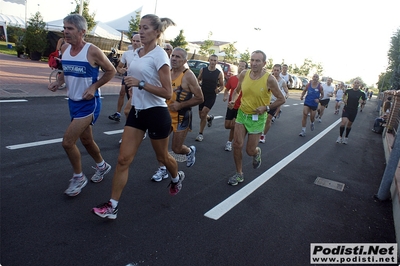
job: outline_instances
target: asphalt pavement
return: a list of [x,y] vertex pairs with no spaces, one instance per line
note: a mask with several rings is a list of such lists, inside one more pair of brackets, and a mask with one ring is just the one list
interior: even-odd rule
[[[90,213],[91,208],[109,199],[113,169],[100,184],[89,183],[76,198],[64,196],[72,170],[60,141],[69,122],[68,108],[64,89],[53,93],[47,89],[49,69],[47,64],[0,54],[0,119],[1,245],[0,265],[274,265],[310,265],[310,243],[396,243],[391,202],[377,202],[373,196],[377,191],[386,165],[381,136],[370,131],[376,114],[376,99],[368,101],[364,111],[358,115],[351,131],[348,145],[336,144],[340,116],[334,115],[332,101],[321,123],[317,123],[315,131],[310,131],[308,123],[307,137],[300,137],[302,104],[297,93],[292,93],[282,109],[282,116],[272,125],[265,144],[259,144],[262,150],[262,164],[259,169],[253,170],[251,159],[244,153],[243,157],[245,181],[235,187],[227,185],[227,179],[235,173],[232,153],[223,150],[229,132],[224,127],[225,104],[220,94],[212,111],[216,118],[210,128],[206,127],[203,143],[195,142],[199,125],[197,108],[193,109],[193,131],[189,133],[185,143],[197,147],[196,164],[190,168],[179,162],[179,168],[187,174],[181,192],[173,197],[168,194],[168,181],[151,182],[150,178],[158,167],[149,138],[144,140],[130,169],[129,180],[121,199],[118,217],[115,221],[104,220]],[[106,118],[115,111],[121,79],[117,77],[103,88],[103,105],[101,115],[93,129],[95,139],[106,161],[115,168],[123,124]],[[82,154],[83,170],[90,178],[94,162],[79,143]],[[322,178],[341,186],[322,186],[314,183]]]

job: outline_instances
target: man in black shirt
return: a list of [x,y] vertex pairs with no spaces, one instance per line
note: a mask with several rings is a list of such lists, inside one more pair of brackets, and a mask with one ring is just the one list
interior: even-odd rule
[[196,138],[196,141],[203,141],[203,132],[207,122],[209,128],[212,124],[213,116],[208,114],[214,104],[216,99],[216,95],[221,92],[224,88],[224,77],[223,72],[217,69],[218,57],[217,55],[211,55],[209,58],[209,66],[201,69],[199,73],[198,80],[202,90],[204,97],[204,102],[199,105],[199,109],[200,125],[199,134]]
[[[340,135],[336,141],[336,143],[340,143],[347,144],[348,142],[348,136],[351,130],[352,123],[353,123],[357,115],[358,109],[359,104],[363,104],[366,100],[366,96],[364,92],[360,90],[361,83],[359,79],[355,79],[353,82],[353,89],[346,89],[343,99],[345,105],[342,112],[342,120],[340,126]],[[346,127],[346,133],[343,139],[343,134],[345,130]]]

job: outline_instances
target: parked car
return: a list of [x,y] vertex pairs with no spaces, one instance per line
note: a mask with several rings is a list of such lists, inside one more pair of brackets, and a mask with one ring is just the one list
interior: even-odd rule
[[221,66],[222,70],[224,73],[225,82],[232,76],[237,74],[238,68],[237,66],[230,63],[223,62],[219,62],[217,63]]
[[304,89],[307,85],[309,82],[308,78],[304,77],[300,77],[302,76],[299,77],[302,83],[302,88],[300,89],[304,90]]
[[209,62],[200,60],[196,60],[192,59],[190,60],[188,60],[187,63],[189,67],[195,75],[197,78],[201,69],[204,67],[208,67],[209,66]]
[[291,75],[293,81],[292,86],[293,87],[289,89],[300,89],[301,91],[302,87],[302,83],[301,79],[297,76],[295,75]]

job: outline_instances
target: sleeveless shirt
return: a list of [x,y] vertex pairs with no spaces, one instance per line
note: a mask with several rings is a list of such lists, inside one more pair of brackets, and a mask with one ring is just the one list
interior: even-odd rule
[[218,86],[218,79],[220,72],[219,68],[212,71],[209,70],[208,67],[204,67],[202,73],[202,83],[201,88],[203,92],[203,94],[214,94],[215,96],[215,90]]
[[[82,100],[83,93],[87,88],[98,80],[99,71],[99,67],[94,67],[88,62],[87,55],[91,43],[86,43],[80,52],[75,56],[71,56],[71,45],[68,45],[63,55],[62,62],[62,66],[64,74],[65,82],[68,89],[68,96],[71,100],[78,101]],[[98,89],[95,94],[97,98],[100,94],[100,89]]]
[[257,80],[253,80],[249,77],[251,72],[249,69],[246,73],[241,85],[241,89],[242,95],[240,109],[246,114],[255,114],[255,109],[261,106],[265,106],[270,104],[271,96],[271,91],[267,87],[267,81],[270,74],[266,73]]
[[[172,80],[172,86],[173,92],[172,96],[170,100],[166,100],[168,105],[173,102],[177,101],[178,102],[183,102],[188,100],[192,98],[193,94],[192,92],[184,90],[181,86],[183,77],[188,69],[185,69],[176,79]],[[191,110],[191,107],[187,107],[180,110],[177,112],[184,112],[188,110]]]

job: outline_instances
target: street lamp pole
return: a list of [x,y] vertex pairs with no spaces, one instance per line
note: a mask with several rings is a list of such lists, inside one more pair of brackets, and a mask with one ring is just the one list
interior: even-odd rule
[[155,2],[155,7],[154,14],[156,14],[157,6],[157,0]]

